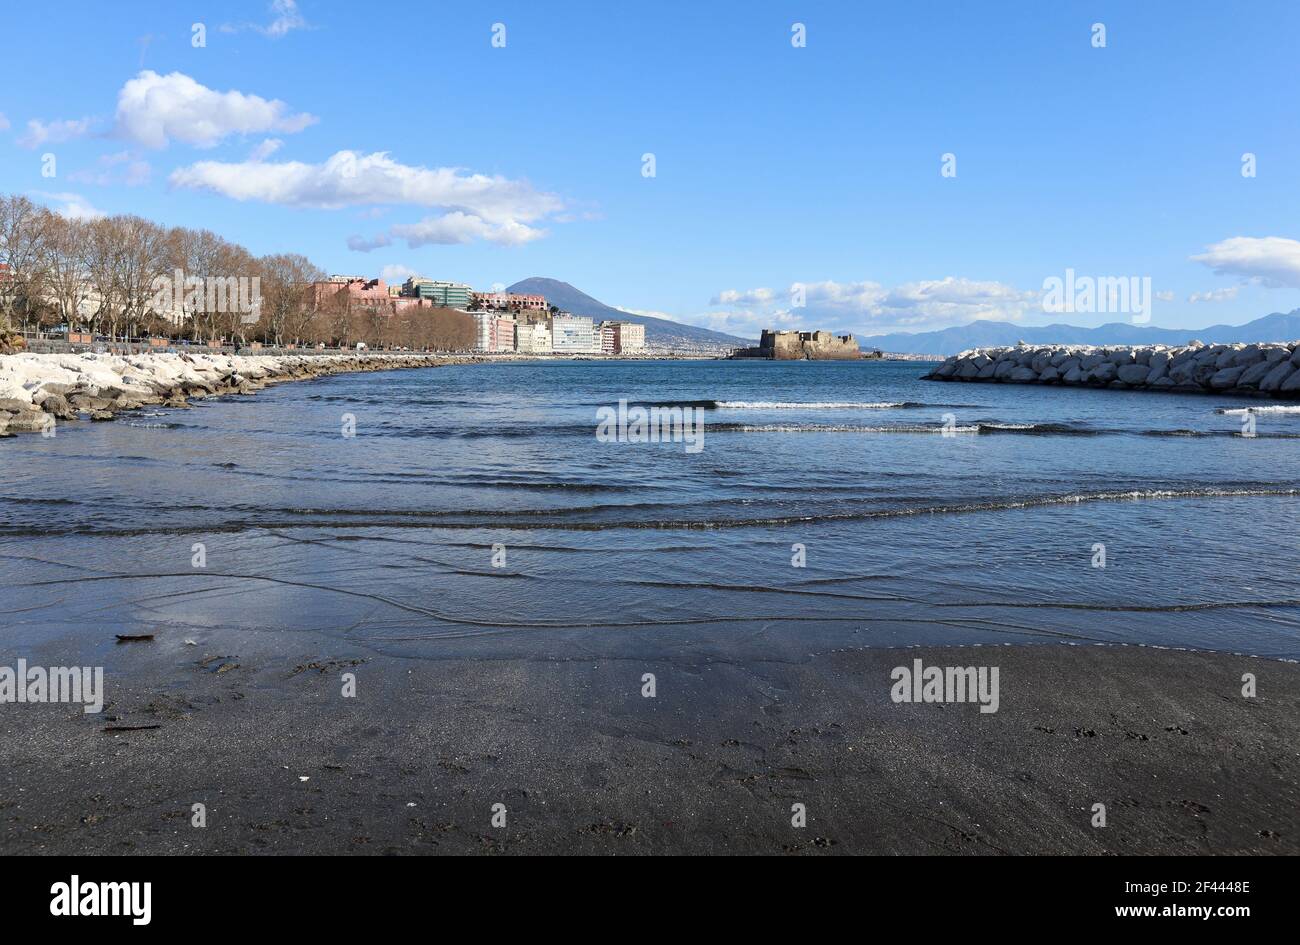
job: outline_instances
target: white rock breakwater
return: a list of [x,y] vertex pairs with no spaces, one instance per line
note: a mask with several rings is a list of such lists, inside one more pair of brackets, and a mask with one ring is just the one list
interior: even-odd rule
[[160,353],[125,356],[92,353],[74,354],[26,354],[0,355],[0,437],[19,432],[47,431],[53,420],[112,420],[118,413],[154,405],[185,407],[189,399],[257,391],[269,384],[347,372],[374,371],[437,366],[455,362],[450,358],[419,354],[322,354],[247,356]]
[[924,377],[929,380],[1046,384],[1187,392],[1205,392],[1300,400],[1300,342],[1255,344],[1208,345],[1194,341],[1187,346],[1103,347],[1079,346],[1010,347],[968,350],[947,359]]

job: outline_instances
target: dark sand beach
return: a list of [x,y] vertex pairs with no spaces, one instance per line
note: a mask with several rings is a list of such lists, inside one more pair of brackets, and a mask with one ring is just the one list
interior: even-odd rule
[[[0,845],[7,854],[254,853],[566,853],[1190,854],[1296,854],[1300,846],[1300,664],[1245,657],[1125,646],[1015,646],[839,650],[789,661],[581,658],[407,660],[338,645],[281,656],[168,640],[134,646],[132,672],[120,674],[101,717],[70,706],[30,705],[0,714],[4,745]],[[1000,711],[982,715],[974,704],[895,705],[889,698],[890,670],[920,657],[928,664],[1000,666]],[[1248,671],[1258,678],[1258,697],[1243,698],[1240,679]],[[340,697],[343,672],[357,675],[357,697]],[[641,696],[642,674],[657,676],[656,698]],[[1091,827],[1093,804],[1106,805],[1107,827]],[[790,825],[795,803],[807,805],[807,827]],[[191,826],[194,803],[206,804],[207,827]],[[506,827],[492,827],[492,807],[506,806]],[[106,734],[106,725],[157,727]]]

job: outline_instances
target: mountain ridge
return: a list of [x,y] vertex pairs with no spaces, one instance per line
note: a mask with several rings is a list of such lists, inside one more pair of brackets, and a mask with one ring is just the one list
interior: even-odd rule
[[1221,324],[1199,329],[1179,329],[1115,322],[1089,328],[1060,324],[1044,326],[1025,326],[1004,322],[981,320],[966,325],[928,332],[898,332],[859,338],[863,349],[875,348],[888,352],[950,356],[967,349],[1015,345],[1022,340],[1029,344],[1115,345],[1184,344],[1194,339],[1213,344],[1288,341],[1300,339],[1300,308],[1287,313],[1275,312],[1237,326]]
[[639,315],[614,308],[590,296],[568,283],[545,277],[528,277],[509,286],[506,291],[511,293],[543,295],[548,303],[573,314],[590,317],[597,321],[604,320],[625,321],[645,325],[647,346],[677,350],[703,350],[712,351],[752,345],[754,341],[724,333],[685,324],[658,317]]

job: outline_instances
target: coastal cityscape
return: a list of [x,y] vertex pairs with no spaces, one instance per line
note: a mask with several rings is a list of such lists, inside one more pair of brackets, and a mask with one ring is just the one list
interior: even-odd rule
[[[35,339],[60,338],[71,343],[147,341],[159,347],[179,338],[215,348],[238,346],[390,348],[540,356],[640,356],[648,353],[645,326],[633,321],[594,318],[563,311],[540,294],[475,290],[466,284],[411,275],[401,285],[389,285],[381,278],[324,274],[303,256],[288,254],[259,258],[209,232],[161,226],[134,216],[88,221],[64,218],[20,195],[0,195],[0,223],[8,261],[0,263],[0,316]],[[673,353],[670,347],[657,346],[658,354]]]
[[[956,898],[931,931],[1040,931],[1064,895],[1083,928],[1182,917],[1246,935],[1287,914],[1277,867],[1300,853],[1300,332],[1300,131],[1292,121],[1296,4],[1032,4],[711,3],[601,8],[571,0],[534,4],[219,0],[199,8],[57,0],[6,11],[10,81],[0,93],[0,851],[18,870],[10,912],[79,934],[101,922],[180,933],[220,898],[255,914],[250,929],[339,936],[406,912],[425,886],[402,856],[891,856],[881,916],[927,915],[941,886]],[[283,860],[331,856],[322,879]]]
[[342,305],[380,314],[419,314],[423,308],[448,310],[468,314],[473,320],[475,352],[488,354],[511,353],[534,355],[640,355],[646,352],[645,327],[637,323],[605,320],[598,322],[589,317],[562,312],[542,295],[495,291],[479,292],[464,284],[411,276],[400,286],[389,286],[381,279],[334,275],[326,281],[314,283],[310,288],[317,305],[322,308]]

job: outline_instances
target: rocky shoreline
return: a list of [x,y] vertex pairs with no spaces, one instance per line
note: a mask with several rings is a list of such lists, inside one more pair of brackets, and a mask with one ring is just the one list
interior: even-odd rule
[[1205,344],[1194,341],[1185,346],[1019,346],[969,350],[948,358],[922,378],[928,380],[1042,384],[1183,392],[1198,392],[1300,400],[1300,342],[1255,344]]
[[469,360],[429,354],[321,354],[250,356],[164,353],[123,356],[93,353],[76,354],[17,354],[0,356],[0,436],[52,430],[55,422],[85,418],[98,421],[114,419],[117,414],[150,406],[185,407],[191,398],[252,393],[274,383],[345,373],[435,367]]

